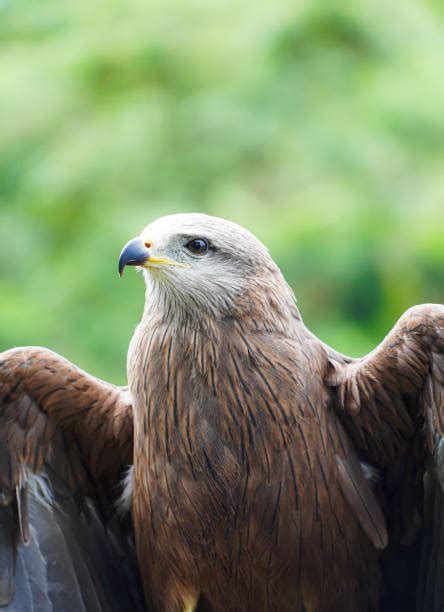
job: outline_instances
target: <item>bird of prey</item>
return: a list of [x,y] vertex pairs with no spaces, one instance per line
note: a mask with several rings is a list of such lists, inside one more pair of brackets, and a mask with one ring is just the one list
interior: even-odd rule
[[[303,323],[292,292],[264,245],[245,229],[229,221],[200,214],[178,214],[155,220],[124,247],[119,260],[120,274],[128,264],[141,268],[147,286],[144,313],[130,344],[128,359],[128,389],[118,388],[94,378],[46,348],[14,348],[0,354],[0,585],[3,604],[12,596],[12,579],[17,540],[42,542],[46,529],[30,516],[25,495],[33,480],[47,474],[73,498],[92,512],[99,527],[110,519],[126,467],[132,465],[125,487],[147,609],[167,612],[218,611],[342,612],[414,610],[436,612],[444,610],[444,448],[442,443],[444,411],[444,306],[429,304],[410,308],[376,349],[360,360],[344,356],[317,339]],[[98,597],[107,586],[104,575],[115,576],[112,555],[131,560],[129,535],[105,529],[113,549],[102,551],[107,564],[91,561],[91,551],[84,552],[90,565],[99,564]],[[119,579],[133,588],[116,594],[121,609],[135,609],[138,593],[130,570],[122,571]],[[84,594],[78,551],[72,563],[77,577],[77,599]],[[77,539],[77,523],[64,523],[66,539]],[[71,560],[72,550],[57,556],[61,570]],[[40,577],[30,575],[31,590]],[[84,609],[95,610],[100,608],[84,602]],[[46,583],[40,589],[50,599]],[[55,553],[47,540],[48,555]]]

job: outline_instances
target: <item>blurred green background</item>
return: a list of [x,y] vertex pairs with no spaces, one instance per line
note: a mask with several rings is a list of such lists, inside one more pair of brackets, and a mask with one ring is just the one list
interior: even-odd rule
[[115,269],[121,246],[153,218],[177,211],[202,211],[229,218],[247,226],[265,242],[296,292],[302,314],[309,328],[338,349],[356,356],[372,349],[407,307],[425,301],[444,302],[444,4],[438,0],[326,2],[276,0],[265,4],[252,1],[108,0],[65,2],[53,0],[0,0],[0,350],[16,344],[42,344],[57,350],[93,373],[123,383],[127,346],[144,304],[142,278],[131,270],[120,280]]

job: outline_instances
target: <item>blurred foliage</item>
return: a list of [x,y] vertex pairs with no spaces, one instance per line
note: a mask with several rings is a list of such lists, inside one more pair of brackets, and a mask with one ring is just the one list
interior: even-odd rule
[[278,0],[262,4],[249,0],[181,1],[107,0],[63,2],[52,0],[0,0],[0,349],[19,344],[41,344],[53,348],[98,375],[123,383],[127,345],[143,305],[142,279],[131,271],[120,281],[115,270],[120,246],[156,216],[179,211],[202,211],[230,218],[248,227],[266,243],[295,290],[304,319],[314,332],[342,351],[356,355],[371,350],[408,306],[425,301],[444,301],[444,81],[442,77],[444,10],[438,1],[358,0],[352,3]]

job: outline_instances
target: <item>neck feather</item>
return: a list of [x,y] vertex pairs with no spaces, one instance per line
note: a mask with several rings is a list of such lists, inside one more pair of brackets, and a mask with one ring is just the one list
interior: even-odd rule
[[224,326],[228,322],[233,321],[246,332],[256,331],[275,332],[283,335],[294,322],[301,320],[293,292],[283,278],[278,268],[274,265],[263,269],[261,273],[245,279],[243,285],[224,287],[219,290],[185,293],[180,291],[170,279],[157,279],[146,275],[146,295],[144,312],[142,320],[159,325],[164,324],[171,326],[177,333],[189,329],[202,331],[212,336],[217,336],[216,329]]

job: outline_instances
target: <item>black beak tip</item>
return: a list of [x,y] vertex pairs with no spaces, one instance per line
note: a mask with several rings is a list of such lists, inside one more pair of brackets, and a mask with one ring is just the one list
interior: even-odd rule
[[123,251],[119,257],[118,266],[118,272],[120,278],[121,276],[122,278],[125,267],[127,264],[125,261],[125,259]]
[[120,254],[118,262],[118,272],[120,277],[122,277],[124,270],[127,265],[134,265],[132,266],[143,265],[149,258],[149,251],[143,242],[140,238],[136,238],[129,241],[123,248]]
[[126,266],[125,259],[123,256],[123,250],[119,258],[118,265],[118,271],[119,277],[122,277],[125,267]]

